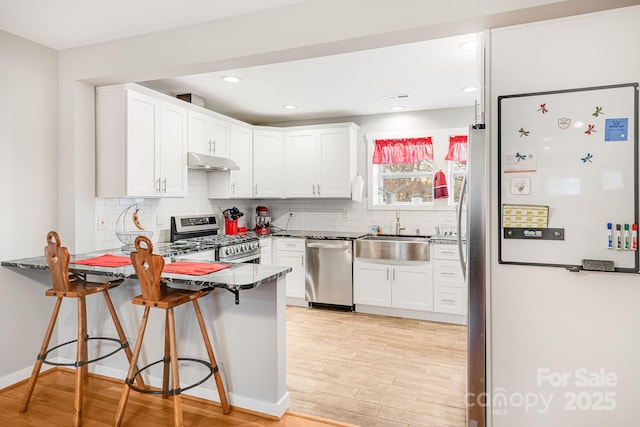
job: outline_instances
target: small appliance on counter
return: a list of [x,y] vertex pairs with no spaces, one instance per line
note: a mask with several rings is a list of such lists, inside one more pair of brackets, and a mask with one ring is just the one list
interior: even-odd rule
[[270,226],[271,218],[269,212],[267,208],[263,206],[257,206],[256,209],[256,225],[254,229],[254,233],[261,235],[270,234]]

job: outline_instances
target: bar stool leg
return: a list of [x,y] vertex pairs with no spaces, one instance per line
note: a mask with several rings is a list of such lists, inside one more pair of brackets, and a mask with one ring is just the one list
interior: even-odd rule
[[191,302],[193,302],[194,307],[200,328],[211,365],[214,370],[214,376],[222,408],[224,414],[228,414],[231,410],[229,405],[224,387],[211,344],[199,305],[196,299]]
[[[121,343],[124,347],[124,351],[129,362],[131,364],[132,356],[132,352],[130,348],[125,334],[114,307],[110,296],[107,289],[103,290],[103,295],[107,306],[110,313]],[[139,388],[145,388],[144,380],[140,374],[136,376],[136,381]],[[137,372],[137,365],[136,370]]]
[[117,427],[121,426],[130,391],[129,382],[133,382],[133,377],[137,369],[136,365],[141,351],[142,343],[150,311],[150,307],[146,306],[144,312],[137,338],[132,358],[127,376],[117,411],[116,418],[114,426]]
[[26,411],[28,407],[39,375],[52,334],[58,315],[61,305],[62,297],[57,297],[55,305],[41,347],[32,371],[22,404],[19,410],[21,413]]
[[78,304],[77,315],[78,328],[77,335],[76,377],[73,419],[72,425],[75,427],[81,426],[83,413],[83,394],[87,379],[87,375],[88,365],[86,364],[87,358],[87,335],[86,312],[86,302],[85,297],[78,297],[77,306]]
[[172,376],[172,389],[175,394],[173,395],[174,405],[174,427],[183,427],[182,398],[180,390],[180,384],[178,368],[178,361],[175,328],[175,321],[173,308],[168,308],[167,311],[169,324],[167,326],[169,330],[170,340],[170,352]]
[[[169,317],[169,312],[168,308],[165,312],[165,330],[164,343],[163,376],[163,391],[166,392],[169,390],[170,370],[170,363],[171,359],[170,350]],[[161,395],[163,399],[168,399],[170,394],[165,393]]]

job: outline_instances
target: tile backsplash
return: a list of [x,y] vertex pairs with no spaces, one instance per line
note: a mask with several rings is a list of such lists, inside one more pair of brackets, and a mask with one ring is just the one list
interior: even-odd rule
[[[366,197],[360,202],[342,199],[265,199],[259,200],[241,199],[219,200],[208,198],[207,179],[207,172],[188,170],[188,198],[155,198],[141,199],[131,198],[113,199],[95,198],[96,221],[95,242],[96,250],[104,250],[122,246],[116,235],[116,222],[123,211],[133,204],[138,204],[140,220],[145,229],[153,232],[152,242],[170,241],[170,217],[178,215],[222,213],[218,208],[222,210],[236,206],[245,215],[239,219],[239,226],[245,226],[250,229],[255,226],[255,207],[263,205],[269,209],[273,226],[290,230],[329,231],[370,232],[372,225],[379,225],[384,233],[395,233],[396,210],[368,210]],[[452,231],[455,227],[455,210],[439,210],[405,211],[398,211],[404,234],[413,234],[434,235],[437,226],[442,230]],[[123,218],[127,231],[136,231],[130,218]]]

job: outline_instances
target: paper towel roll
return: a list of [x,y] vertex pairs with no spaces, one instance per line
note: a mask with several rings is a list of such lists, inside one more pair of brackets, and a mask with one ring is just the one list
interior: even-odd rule
[[363,178],[359,175],[357,175],[353,178],[352,185],[352,200],[360,202],[362,201],[362,196],[364,184]]

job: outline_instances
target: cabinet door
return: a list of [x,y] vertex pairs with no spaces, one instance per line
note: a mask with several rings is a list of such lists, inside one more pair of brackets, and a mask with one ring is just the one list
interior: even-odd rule
[[351,169],[349,129],[319,129],[317,139],[320,163],[319,178],[317,193],[319,197],[334,198],[343,197],[350,197],[351,193]]
[[276,265],[287,266],[292,268],[292,272],[286,275],[286,297],[305,298],[305,279],[304,252],[294,251],[284,251],[280,250],[276,252]]
[[123,196],[150,197],[159,196],[160,153],[157,149],[160,131],[160,101],[152,97],[132,91],[127,91],[126,129],[127,163],[126,192]]
[[187,167],[186,163],[187,133],[187,110],[183,107],[163,102],[161,105],[161,113],[160,117],[161,129],[159,141],[160,163],[160,174],[158,178],[160,181],[160,196],[167,197],[182,197],[186,196],[187,190]]
[[385,264],[381,264],[362,262],[356,262],[354,265],[354,303],[359,304],[388,307],[391,306],[391,268]]
[[188,151],[210,155],[210,142],[211,138],[210,131],[209,117],[206,115],[195,111],[189,110],[188,117]]
[[224,157],[229,157],[229,125],[226,121],[214,116],[200,111],[189,110],[188,127],[188,151]]
[[430,263],[425,265],[415,266],[395,265],[391,267],[392,273],[392,307],[401,308],[419,310],[433,310],[433,289],[432,268]]
[[317,165],[318,157],[315,130],[306,130],[304,131],[297,131],[285,132],[285,193],[286,197],[317,197]]
[[230,153],[229,138],[229,123],[222,119],[215,117],[209,117],[209,126],[211,145],[211,154],[216,156],[225,157],[229,157]]
[[283,196],[282,184],[283,176],[282,171],[284,163],[284,150],[283,135],[282,131],[254,131],[253,140],[253,155],[255,160],[253,163],[253,177],[254,183],[253,196],[257,198],[274,198]]
[[252,198],[252,193],[253,176],[252,167],[252,156],[253,152],[252,145],[252,130],[241,126],[232,125],[230,129],[230,158],[238,164],[239,170],[230,171],[230,197],[235,198]]

